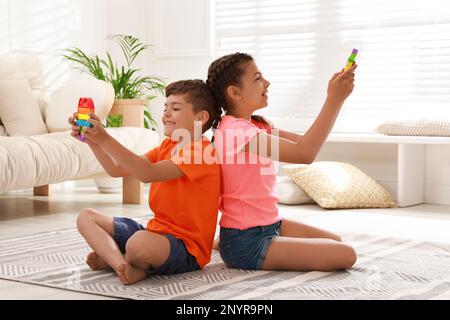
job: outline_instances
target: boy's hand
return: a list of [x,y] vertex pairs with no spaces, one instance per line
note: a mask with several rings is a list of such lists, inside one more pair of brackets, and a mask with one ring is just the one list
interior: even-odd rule
[[105,142],[110,136],[101,123],[100,120],[97,115],[93,114],[89,114],[90,118],[88,122],[92,124],[94,126],[91,128],[86,128],[83,134],[85,137],[87,143],[99,144],[99,145]]
[[71,130],[71,136],[72,136],[78,140],[80,141],[79,138],[80,131],[80,127],[76,125],[76,119],[77,113],[73,113],[72,117],[69,117],[68,122],[72,125]]
[[343,68],[340,72],[334,74],[330,80],[328,84],[328,88],[327,93],[328,93],[328,97],[334,101],[339,103],[343,103],[348,96],[352,93],[354,86],[354,79],[355,75],[354,72],[357,67],[357,64],[355,64],[346,71],[345,72]]
[[[91,146],[96,145],[104,138],[104,135],[109,136],[108,134],[101,124],[98,116],[94,114],[90,114],[91,119],[87,121],[91,123],[95,126],[92,128],[85,128],[83,134],[85,138],[83,142],[84,142]],[[79,141],[80,127],[76,125],[76,113],[74,113],[73,116],[68,119],[68,121],[72,126],[71,131],[71,135]]]

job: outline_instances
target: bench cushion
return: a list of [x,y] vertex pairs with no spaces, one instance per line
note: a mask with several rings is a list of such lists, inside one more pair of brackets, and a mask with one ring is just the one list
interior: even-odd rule
[[376,129],[377,132],[387,135],[404,136],[450,136],[450,116],[448,112],[449,106],[447,105],[433,105],[426,108],[422,106],[413,106],[406,111],[395,111],[390,117],[379,125]]

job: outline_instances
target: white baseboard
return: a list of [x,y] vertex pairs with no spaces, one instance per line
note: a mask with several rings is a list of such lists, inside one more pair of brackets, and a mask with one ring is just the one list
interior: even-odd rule
[[[445,205],[450,205],[450,185],[425,184],[425,187],[424,203],[428,204]],[[377,182],[387,190],[391,194],[393,198],[397,201],[397,181],[387,181],[377,180]]]
[[450,205],[450,185],[430,185],[426,184],[425,187],[425,203],[432,204],[446,205]]

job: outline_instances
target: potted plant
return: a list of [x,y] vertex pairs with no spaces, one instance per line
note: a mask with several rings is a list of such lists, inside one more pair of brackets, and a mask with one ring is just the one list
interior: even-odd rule
[[[108,36],[108,39],[114,41],[121,49],[126,64],[118,66],[113,60],[109,52],[106,53],[106,59],[102,58],[97,55],[88,55],[79,48],[75,47],[66,49],[63,55],[65,59],[75,63],[77,69],[89,74],[98,79],[108,82],[113,86],[115,93],[115,100],[111,111],[106,122],[106,127],[129,126],[140,126],[144,125],[146,129],[154,129],[156,123],[151,113],[149,106],[149,102],[159,94],[164,94],[165,85],[164,81],[158,78],[148,76],[138,75],[140,70],[132,67],[137,57],[150,46],[142,43],[139,39],[129,35],[117,34]],[[120,185],[123,179],[117,178],[106,177],[94,179],[99,191],[103,193],[117,193],[121,192]],[[132,199],[128,199],[124,202],[131,203],[137,203],[136,195],[132,195]],[[121,116],[122,112],[126,107],[127,111],[127,118]],[[140,185],[139,181],[127,181],[135,184]]]
[[[155,93],[164,94],[165,85],[164,81],[158,78],[148,76],[138,75],[139,69],[133,68],[132,66],[136,58],[150,46],[142,43],[139,39],[129,35],[117,34],[107,37],[116,43],[121,48],[126,64],[119,66],[113,60],[109,52],[106,59],[102,58],[97,55],[88,55],[77,47],[65,49],[63,56],[65,59],[75,63],[76,68],[91,75],[100,80],[106,81],[113,86],[115,93],[115,101],[111,113],[120,113],[121,108],[131,108],[134,106],[143,106],[143,120],[145,128],[149,129],[155,127],[156,123],[151,114],[149,106],[149,102],[156,97]],[[124,125],[127,125],[126,120],[124,120]]]

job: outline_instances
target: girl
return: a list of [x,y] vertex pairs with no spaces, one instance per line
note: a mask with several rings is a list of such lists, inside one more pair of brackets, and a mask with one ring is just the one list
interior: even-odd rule
[[[270,82],[265,79],[251,56],[244,53],[237,53],[220,57],[209,66],[207,83],[217,100],[219,110],[213,124],[215,148],[221,164],[221,197],[220,208],[222,215],[220,223],[219,249],[222,258],[229,267],[245,269],[317,271],[328,271],[351,268],[356,261],[356,253],[352,247],[343,243],[341,237],[333,233],[300,223],[283,219],[279,216],[275,194],[276,174],[271,160],[293,163],[310,164],[315,158],[330,132],[343,103],[353,90],[356,64],[346,71],[341,71],[333,75],[328,84],[327,97],[319,115],[311,127],[304,136],[281,130],[275,136],[275,130],[264,118],[252,115],[255,111],[268,105],[268,89]],[[225,115],[221,117],[221,109],[225,110]]]

